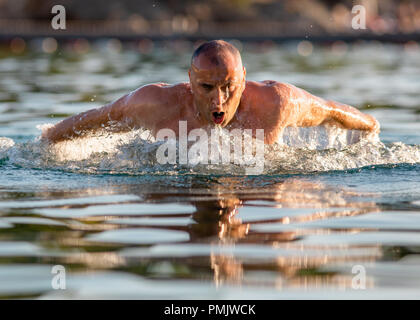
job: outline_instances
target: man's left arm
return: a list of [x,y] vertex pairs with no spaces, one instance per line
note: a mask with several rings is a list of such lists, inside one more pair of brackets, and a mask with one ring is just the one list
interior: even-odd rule
[[361,112],[357,109],[348,105],[329,100],[325,100],[319,97],[313,95],[302,89],[287,84],[288,88],[288,97],[286,105],[289,114],[286,126],[296,126],[301,127],[316,126],[324,124],[333,124],[346,129],[362,130],[376,133],[380,133],[380,123],[372,116]]

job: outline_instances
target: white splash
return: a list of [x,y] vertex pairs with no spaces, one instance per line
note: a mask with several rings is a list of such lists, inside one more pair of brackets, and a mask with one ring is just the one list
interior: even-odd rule
[[5,153],[8,150],[15,145],[15,143],[12,139],[4,137],[0,137],[0,157],[1,159],[1,155]]
[[289,127],[285,128],[283,135],[279,140],[279,144],[283,143],[291,147],[298,148],[304,148],[312,150],[319,150],[332,148],[341,149],[345,147],[359,142],[362,140],[374,143],[379,142],[379,138],[377,134],[367,132],[358,130],[348,130],[329,125],[324,126],[310,127]]
[[[55,169],[85,173],[110,173],[139,175],[144,174],[235,174],[244,174],[245,169],[241,166],[233,163],[227,164],[192,165],[168,164],[162,165],[157,161],[156,154],[159,147],[164,141],[156,141],[149,131],[140,129],[126,133],[100,132],[94,135],[62,142],[50,145],[40,140],[16,144],[9,138],[0,138],[0,163],[8,162],[9,164],[32,168]],[[371,136],[358,131],[351,131],[330,127],[317,127],[315,128],[287,128],[284,132],[281,143],[266,146],[264,154],[264,174],[305,173],[317,171],[344,170],[373,165],[380,165],[410,163],[420,163],[420,145],[406,145],[400,142],[385,144],[379,141],[378,136]],[[225,139],[230,139],[229,134],[220,136]]]

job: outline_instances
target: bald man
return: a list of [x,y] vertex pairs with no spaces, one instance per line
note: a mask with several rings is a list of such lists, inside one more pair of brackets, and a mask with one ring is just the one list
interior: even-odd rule
[[205,42],[194,51],[189,72],[189,82],[171,85],[160,83],[145,85],[113,102],[100,108],[91,110],[68,118],[43,132],[42,137],[53,143],[68,139],[112,125],[113,130],[126,131],[138,128],[148,128],[154,135],[161,129],[170,129],[179,134],[179,121],[187,121],[188,132],[194,129],[219,126],[229,129],[264,129],[264,142],[270,144],[276,142],[284,129],[289,126],[300,127],[316,126],[328,123],[347,129],[364,130],[379,134],[379,124],[372,116],[365,114],[350,106],[322,99],[292,85],[271,80],[257,82],[245,80],[246,71],[242,64],[240,53],[233,45],[221,40]]

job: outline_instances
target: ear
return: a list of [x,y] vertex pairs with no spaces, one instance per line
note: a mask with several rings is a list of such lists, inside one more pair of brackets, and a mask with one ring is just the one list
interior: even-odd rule
[[244,80],[246,76],[246,69],[244,66],[243,68]]

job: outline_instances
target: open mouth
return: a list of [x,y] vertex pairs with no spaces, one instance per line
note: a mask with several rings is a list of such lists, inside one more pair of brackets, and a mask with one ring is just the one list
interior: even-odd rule
[[225,115],[225,113],[223,112],[214,112],[212,113],[213,119],[213,121],[217,124],[221,124],[223,122]]

